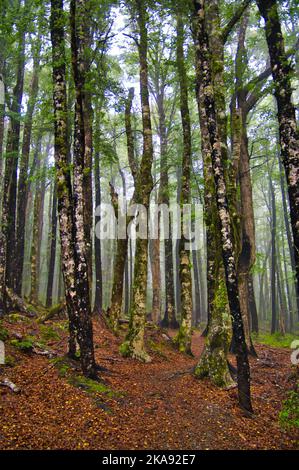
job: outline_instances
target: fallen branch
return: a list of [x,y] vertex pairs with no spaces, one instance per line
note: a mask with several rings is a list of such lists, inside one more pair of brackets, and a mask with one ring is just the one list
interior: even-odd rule
[[194,367],[193,367],[180,371],[178,371],[168,376],[167,378],[170,379],[180,376],[188,374],[193,373]]
[[54,351],[48,350],[44,350],[38,349],[34,346],[33,345],[32,352],[38,355],[40,355],[48,357],[50,359],[51,359],[57,355]]
[[67,303],[63,302],[50,308],[47,314],[40,319],[40,322],[43,323],[47,321],[52,319],[57,316],[60,318],[62,317],[60,316],[66,316],[65,314],[66,308],[66,304]]
[[0,386],[4,386],[7,387],[15,393],[19,393],[21,391],[19,387],[18,387],[11,381],[7,378],[5,378],[1,383],[0,381]]

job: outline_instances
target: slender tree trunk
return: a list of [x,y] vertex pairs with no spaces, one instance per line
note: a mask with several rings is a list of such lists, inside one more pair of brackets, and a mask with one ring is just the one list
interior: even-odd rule
[[2,224],[6,241],[6,285],[15,290],[16,279],[15,262],[16,261],[15,252],[16,235],[15,231],[16,227],[16,209],[17,187],[17,175],[20,135],[20,116],[24,82],[25,54],[25,31],[23,26],[18,33],[18,52],[16,72],[16,82],[13,93],[11,109],[12,115],[10,121],[7,138],[6,159],[3,191]]
[[[116,243],[116,254],[115,258],[113,280],[111,304],[107,311],[107,317],[112,330],[117,334],[119,321],[121,315],[123,292],[123,284],[128,253],[128,237],[124,239],[118,239]],[[138,174],[138,168],[135,160],[134,149],[134,143],[131,122],[131,112],[134,95],[134,88],[131,88],[127,99],[125,113],[125,122],[127,143],[127,147],[129,164],[135,184],[137,182]],[[114,207],[114,211],[117,219],[118,219],[118,208],[119,210],[118,196],[114,189],[113,185],[110,182],[110,190],[112,203]],[[119,169],[123,183],[123,195],[126,199],[126,191],[124,175],[121,169]],[[132,219],[132,217],[126,216],[126,231],[127,233],[128,226]],[[134,202],[134,195],[132,199]]]
[[271,334],[274,334],[276,332],[277,320],[277,303],[276,280],[277,259],[276,244],[276,227],[277,223],[276,206],[275,190],[272,181],[272,176],[270,172],[269,177],[269,186],[270,198],[271,212],[270,216],[271,224],[271,310],[272,314],[271,327]]
[[[153,184],[151,170],[153,159],[153,148],[150,107],[149,102],[148,75],[147,50],[148,50],[147,19],[147,12],[144,0],[136,0],[135,3],[137,14],[137,21],[139,32],[139,40],[138,47],[140,66],[140,86],[143,132],[143,153],[135,189],[135,203],[143,205],[148,212],[150,200],[150,196]],[[121,351],[124,356],[134,357],[147,363],[150,359],[144,348],[144,337],[146,313],[146,300],[147,280],[148,258],[148,240],[137,237],[136,246],[134,275],[133,294],[129,330],[126,340],[121,347]],[[144,219],[141,223],[148,223]]]
[[197,253],[197,251],[193,249],[192,252],[192,259],[194,278],[194,301],[195,299],[193,311],[194,311],[194,322],[195,326],[199,326],[201,319],[201,313],[202,309],[201,300],[200,283],[199,268]]
[[287,197],[285,189],[285,178],[283,173],[283,169],[280,157],[278,154],[279,169],[280,171],[280,185],[282,198],[283,212],[285,227],[288,245],[290,255],[292,271],[293,272],[295,287],[296,300],[297,314],[299,317],[299,297],[297,289],[296,276],[296,264],[293,245],[291,230],[288,212]]
[[255,296],[253,282],[253,276],[251,272],[250,271],[248,278],[248,287],[249,303],[249,307],[251,319],[251,331],[255,333],[259,333],[259,324]]
[[[191,190],[190,186],[191,168],[191,130],[188,97],[187,77],[184,60],[184,30],[182,14],[179,8],[177,16],[177,66],[180,89],[180,107],[183,135],[182,181],[181,198],[180,205],[182,214],[184,204],[190,204],[191,199],[190,194]],[[179,332],[176,339],[178,343],[179,351],[191,354],[192,320],[192,281],[191,270],[190,251],[185,248],[185,241],[182,234],[180,245],[180,266],[179,273],[181,293],[181,320]],[[182,230],[183,228],[183,220],[182,222]]]
[[161,302],[161,284],[160,261],[160,227],[158,227],[158,235],[156,239],[151,240],[152,249],[151,264],[152,278],[153,294],[152,307],[151,318],[154,323],[157,324],[160,322]]
[[[95,264],[95,294],[94,309],[94,313],[101,315],[103,307],[103,297],[102,290],[103,286],[102,271],[102,260],[101,241],[95,234],[94,242]],[[100,157],[98,151],[95,154],[95,166],[94,170],[95,188],[95,195],[96,209],[101,205],[101,192],[100,169]],[[100,218],[96,216],[95,225]]]
[[281,241],[283,258],[284,274],[286,281],[287,304],[287,310],[285,310],[289,313],[287,314],[288,324],[288,330],[289,332],[293,332],[293,307],[291,291],[290,285],[288,281],[289,277],[289,275],[287,265],[285,248],[284,241],[283,231],[282,230],[281,237]]
[[[164,328],[178,328],[178,323],[176,319],[174,283],[173,248],[172,231],[172,221],[170,216],[169,219],[169,237],[162,242],[164,246],[165,270],[165,310],[161,324]],[[159,121],[159,129],[158,129],[160,141],[160,180],[158,200],[159,204],[164,204],[169,208],[169,188],[168,165],[168,152],[167,135],[164,98],[164,89],[157,95],[157,102]],[[162,219],[159,216],[159,231],[161,228]]]
[[16,241],[16,260],[15,264],[16,276],[16,280],[15,291],[17,295],[21,295],[22,289],[22,277],[24,260],[25,238],[26,207],[28,196],[28,176],[30,149],[32,129],[33,115],[37,98],[39,83],[39,79],[40,44],[40,39],[38,36],[33,66],[33,72],[30,87],[30,93],[23,134],[22,152],[21,156],[19,173],[18,188],[17,213],[17,223],[16,232],[17,236]]
[[53,184],[52,206],[51,211],[51,223],[49,233],[49,244],[50,252],[48,272],[47,287],[46,307],[51,307],[53,302],[53,290],[54,278],[55,266],[56,254],[57,232],[57,191],[55,181]]
[[[177,318],[181,318],[181,289],[179,277],[179,269],[180,261],[179,263],[180,251],[180,240],[174,240],[175,247],[174,245],[175,255],[174,275],[175,281],[175,302]],[[182,183],[181,185],[182,175],[182,165],[176,167],[176,172],[177,184],[176,203],[180,205],[181,195],[181,189]],[[176,320],[176,328],[180,327]],[[166,264],[165,267],[166,270]]]
[[[2,196],[2,191],[3,171],[3,151],[4,131],[4,125],[5,103],[5,96],[4,73],[4,65],[3,60],[0,52],[0,193]],[[1,210],[2,202],[2,197],[1,195],[0,200],[0,208]],[[0,40],[0,48],[2,44]],[[1,215],[1,211],[0,209],[0,213]]]
[[47,162],[45,161],[41,172],[40,173],[42,155],[40,154],[38,159],[37,174],[38,179],[36,183],[33,213],[33,233],[31,249],[31,282],[30,301],[34,304],[39,304],[39,287],[41,255],[41,249],[43,225],[43,215],[45,191],[45,171]]
[[200,102],[204,104],[207,121],[210,145],[212,150],[211,157],[216,190],[217,206],[219,219],[221,230],[222,252],[226,278],[226,285],[232,321],[234,338],[236,345],[236,350],[238,377],[238,391],[239,403],[242,408],[251,414],[252,408],[250,394],[250,372],[242,318],[238,293],[238,280],[237,276],[235,255],[233,249],[233,237],[231,220],[228,207],[227,196],[227,191],[222,161],[221,146],[221,139],[219,138],[215,106],[215,102],[210,63],[210,51],[205,22],[205,0],[194,0],[195,13],[194,16],[194,25],[197,39],[196,50],[196,63],[197,67],[201,72],[198,92],[200,96]]
[[275,88],[274,92],[277,102],[281,156],[282,162],[284,166],[287,182],[290,207],[290,214],[293,237],[294,254],[296,267],[297,289],[297,298],[299,295],[299,174],[298,170],[299,166],[299,137],[295,114],[295,110],[292,100],[291,69],[286,55],[283,36],[278,13],[278,8],[276,0],[257,0],[257,4],[261,14],[265,21],[265,28],[266,38],[268,45],[273,79]]
[[[280,333],[284,335],[286,333],[286,329],[288,329],[287,308],[287,303],[285,290],[284,281],[282,270],[282,264],[281,259],[280,250],[277,250],[277,283],[279,302],[280,307],[279,322],[279,329]],[[278,243],[279,238],[279,236],[277,241]]]
[[[236,82],[236,94],[237,108],[236,113],[239,113],[240,123],[239,141],[240,149],[238,172],[238,176],[240,189],[239,222],[240,229],[236,237],[238,245],[238,264],[239,294],[246,341],[248,352],[255,356],[257,355],[252,342],[250,334],[251,330],[250,298],[249,286],[251,269],[255,261],[255,228],[253,207],[252,188],[250,169],[250,158],[248,150],[247,123],[247,118],[248,110],[246,106],[246,93],[243,86],[243,78],[246,66],[246,59],[245,38],[248,20],[248,15],[245,15],[241,24],[239,34],[235,68]],[[232,112],[232,128],[234,123],[234,112]],[[254,296],[251,295],[251,303],[254,303]]]
[[[118,331],[119,320],[121,316],[122,308],[123,291],[124,279],[125,265],[127,256],[128,246],[128,239],[126,238],[124,239],[117,239],[116,244],[116,252],[114,264],[113,282],[112,289],[112,295],[110,307],[107,310],[107,318],[112,329],[116,334]],[[118,195],[115,191],[113,186],[110,182],[110,190],[111,198],[117,220],[118,220]],[[129,221],[128,219],[127,221],[126,227]]]
[[[0,317],[5,314],[6,308],[5,304],[6,302],[6,285],[5,281],[6,265],[6,240],[5,235],[3,231],[3,219],[0,226]],[[3,165],[3,149],[4,127],[5,98],[5,90],[3,74],[3,70],[4,66],[3,61],[0,55],[0,194],[2,194]],[[2,197],[0,197],[0,210],[2,203]],[[1,43],[2,46],[2,40]]]

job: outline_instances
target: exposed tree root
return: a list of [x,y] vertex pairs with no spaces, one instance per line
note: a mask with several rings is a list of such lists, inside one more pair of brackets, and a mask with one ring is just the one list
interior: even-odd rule
[[8,304],[8,310],[13,311],[11,310],[16,310],[23,313],[25,315],[29,317],[34,318],[38,316],[38,312],[33,306],[29,304],[23,299],[16,294],[10,289],[6,287],[6,293]]

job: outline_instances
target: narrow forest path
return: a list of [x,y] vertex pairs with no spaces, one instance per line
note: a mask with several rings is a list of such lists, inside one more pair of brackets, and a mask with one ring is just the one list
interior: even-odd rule
[[[5,387],[0,387],[0,449],[232,449],[277,449],[294,448],[296,436],[288,435],[279,428],[278,414],[287,389],[291,387],[290,378],[290,351],[257,345],[259,360],[251,360],[253,405],[256,413],[256,419],[245,418],[237,406],[237,390],[224,391],[216,388],[207,380],[199,381],[192,376],[192,371],[203,345],[199,332],[193,334],[193,358],[178,354],[160,331],[150,328],[147,333],[147,343],[153,359],[152,363],[144,365],[130,359],[121,359],[118,350],[121,339],[117,339],[96,320],[94,326],[97,362],[109,370],[102,373],[106,389],[103,394],[97,390],[92,394],[81,382],[81,389],[74,385],[74,373],[68,369],[68,365],[51,360],[39,355],[20,352],[8,344],[7,349],[12,367],[5,366],[0,369],[0,380],[7,376],[21,388],[21,393],[15,394]],[[51,323],[41,331],[32,321],[28,323],[13,323],[3,322],[11,337],[28,335],[40,339],[40,335],[51,336],[51,332],[56,332],[56,337],[47,341],[48,346],[62,355],[65,351],[67,334],[56,322]]]

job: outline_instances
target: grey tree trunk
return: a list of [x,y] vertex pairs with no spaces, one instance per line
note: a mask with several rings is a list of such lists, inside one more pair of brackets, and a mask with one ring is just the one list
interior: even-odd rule
[[[139,31],[139,37],[138,46],[140,69],[140,88],[142,115],[143,133],[143,153],[135,187],[135,202],[144,206],[148,212],[150,200],[150,196],[153,185],[151,170],[153,159],[153,147],[150,106],[149,101],[148,70],[147,55],[148,47],[147,18],[147,11],[144,0],[135,0],[134,5],[136,9],[137,22]],[[127,337],[121,348],[121,353],[125,356],[133,357],[145,362],[149,362],[150,358],[144,347],[144,338],[146,314],[146,296],[147,280],[148,258],[148,239],[137,238],[136,243],[134,278],[131,311],[129,329]],[[147,223],[147,221],[141,221],[141,223]]]
[[[97,374],[94,356],[92,324],[91,319],[87,268],[86,263],[83,212],[83,176],[84,154],[84,141],[79,131],[81,127],[82,108],[76,100],[75,123],[74,161],[74,198],[72,192],[70,170],[68,159],[67,108],[65,65],[65,42],[63,0],[51,0],[51,33],[53,68],[53,88],[55,139],[55,158],[58,207],[61,247],[62,265],[70,330],[69,353],[74,358],[76,350],[76,340],[79,344],[81,365],[84,375],[91,378],[96,378]],[[77,28],[75,23],[76,11],[73,1],[71,6],[72,28],[72,47],[77,60],[78,43]],[[75,68],[79,64],[73,64]]]
[[274,85],[274,92],[277,102],[281,156],[282,162],[284,166],[287,182],[290,207],[290,214],[294,246],[294,254],[296,266],[297,290],[297,296],[299,296],[299,174],[298,170],[299,166],[299,137],[295,113],[295,108],[292,102],[292,97],[291,70],[285,50],[284,41],[279,18],[277,0],[256,0],[259,10],[265,21],[265,30],[268,46]]
[[226,285],[232,321],[234,338],[236,345],[236,351],[238,378],[238,391],[239,403],[242,408],[251,414],[252,408],[250,394],[250,372],[242,318],[238,292],[238,283],[235,254],[233,250],[233,239],[231,219],[228,206],[227,191],[221,152],[222,143],[219,137],[214,94],[214,89],[212,79],[210,61],[210,54],[211,52],[205,23],[206,19],[205,4],[205,0],[194,0],[194,25],[196,33],[197,42],[196,47],[196,67],[201,70],[200,81],[198,85],[198,92],[200,96],[200,102],[204,104],[210,143],[212,151],[211,156],[216,192],[218,214],[221,230],[222,253],[226,279]]

